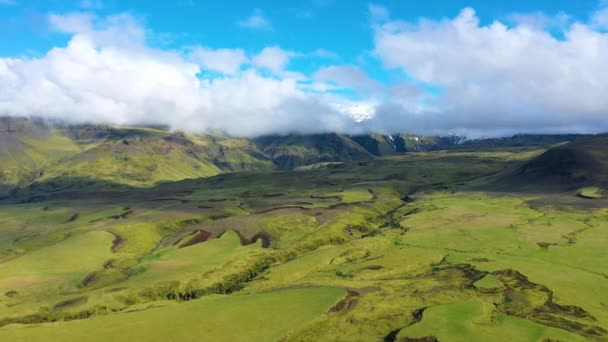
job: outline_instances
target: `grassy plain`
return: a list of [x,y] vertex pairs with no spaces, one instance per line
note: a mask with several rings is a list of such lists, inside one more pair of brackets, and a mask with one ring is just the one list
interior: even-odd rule
[[139,188],[99,181],[60,187],[46,182],[22,191],[0,203],[0,340],[25,341],[133,340],[328,341],[409,341],[425,337],[442,341],[518,340],[602,341],[608,339],[608,258],[604,250],[608,243],[608,206],[605,199],[589,200],[578,196],[578,190],[507,190],[494,184],[506,172],[539,155],[543,150],[522,148],[479,152],[433,152],[372,159],[368,161],[321,164],[291,172],[241,172]]

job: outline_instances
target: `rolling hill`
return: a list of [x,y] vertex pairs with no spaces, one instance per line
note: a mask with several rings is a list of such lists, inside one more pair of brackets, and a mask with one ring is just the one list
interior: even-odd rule
[[608,184],[608,138],[599,136],[591,138],[583,138],[551,148],[537,157],[510,171],[509,170],[499,181],[519,187],[534,188],[549,190],[568,191],[577,190],[583,187],[593,187],[606,188]]

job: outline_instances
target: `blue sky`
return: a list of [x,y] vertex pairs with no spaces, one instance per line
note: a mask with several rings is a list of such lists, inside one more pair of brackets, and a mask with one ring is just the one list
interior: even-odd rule
[[[168,107],[191,111],[188,117],[197,118],[202,130],[210,128],[208,111],[229,111],[213,107],[229,86],[253,93],[229,110],[237,116],[214,128],[245,135],[297,129],[303,119],[297,116],[300,107],[310,106],[323,114],[316,115],[303,126],[349,131],[363,128],[361,124],[343,123],[332,110],[365,118],[374,117],[365,129],[387,130],[394,125],[426,132],[462,132],[475,135],[567,130],[592,131],[608,112],[608,106],[599,96],[605,89],[605,78],[595,75],[604,65],[597,53],[607,51],[608,3],[600,0],[427,1],[399,0],[374,1],[352,0],[253,1],[247,0],[209,1],[205,0],[143,1],[93,0],[72,1],[0,0],[0,57],[6,61],[7,80],[0,80],[16,88],[0,99],[0,111],[10,115],[42,115],[80,121],[100,118],[121,123],[158,120],[158,115],[140,106],[142,98],[156,97],[148,87],[127,99],[118,97],[108,89],[90,89],[85,97],[73,79],[86,80],[93,84],[105,84],[94,71],[104,68],[118,80],[139,85],[137,72],[144,72],[143,67],[131,73],[113,69],[119,62],[136,56],[142,65],[151,65],[146,75],[170,69],[176,81],[186,84],[192,72],[198,83],[191,97],[181,101],[167,97]],[[253,117],[248,111],[251,106],[285,122],[277,127],[267,123],[252,131],[234,128],[242,117]],[[41,84],[63,92],[36,107],[19,103],[33,89],[50,94]],[[106,113],[101,109],[110,104],[121,109],[121,115]],[[582,106],[576,108],[552,99],[561,96]],[[157,85],[154,91],[169,86],[160,78],[149,81]],[[26,63],[41,68],[39,75],[25,69]],[[268,99],[253,92],[268,88]],[[278,92],[286,97],[274,102],[273,94]],[[80,68],[91,63],[103,63],[91,69]],[[89,48],[101,58],[90,59]],[[96,101],[84,102],[92,92]],[[83,108],[96,114],[82,115]],[[491,120],[498,112],[503,120]],[[65,74],[80,73],[69,79]],[[584,93],[570,91],[583,88]]]
[[[354,62],[363,52],[373,49],[372,34],[369,28],[368,0],[311,0],[291,1],[269,0],[226,0],[222,1],[194,0],[161,1],[113,0],[66,1],[54,0],[0,0],[0,25],[0,39],[5,43],[0,46],[0,53],[4,56],[16,56],[26,54],[42,54],[51,47],[66,42],[68,37],[59,35],[48,26],[47,17],[49,13],[67,13],[75,11],[86,11],[104,15],[125,12],[131,13],[145,22],[148,28],[159,36],[156,44],[175,47],[190,44],[200,44],[213,47],[240,48],[255,50],[272,45],[279,45],[284,48],[299,51],[312,51],[321,48],[337,53],[345,62]],[[376,1],[388,9],[393,17],[405,20],[416,20],[421,17],[435,19],[455,16],[464,7],[473,7],[484,24],[497,19],[505,20],[514,13],[541,13],[553,15],[563,12],[583,21],[588,20],[589,15],[600,6],[598,0],[534,0],[492,1],[430,0],[424,1],[402,0]],[[269,22],[270,28],[251,31],[238,26],[237,22],[251,16],[257,11]]]

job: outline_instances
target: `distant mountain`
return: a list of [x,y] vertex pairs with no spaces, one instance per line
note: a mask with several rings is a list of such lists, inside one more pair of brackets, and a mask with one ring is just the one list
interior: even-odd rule
[[324,162],[344,162],[362,160],[367,160],[373,158],[372,154],[358,143],[342,135],[332,133],[330,134],[300,135],[274,136],[264,136],[253,140],[263,153],[270,157],[279,168],[284,170],[291,169],[301,166]]
[[161,181],[168,181],[212,176],[220,173],[245,170],[270,170],[276,168],[271,160],[257,149],[253,143],[247,140],[216,136],[192,136],[170,132],[156,128],[120,128],[90,125],[84,126],[52,126],[40,121],[21,118],[3,118],[0,122],[0,195],[15,186],[25,186],[33,182],[63,177],[88,178],[138,186],[151,185]]
[[471,140],[467,140],[458,145],[458,148],[482,148],[505,147],[518,147],[541,146],[548,146],[566,142],[574,141],[581,138],[591,137],[594,135],[574,134],[564,134],[560,135],[556,134],[549,135],[533,134],[519,134],[511,137],[495,138],[488,138]]
[[[107,181],[135,186],[148,186],[159,182],[212,176],[221,173],[248,170],[288,170],[313,164],[357,161],[412,152],[458,149],[471,150],[528,146],[549,146],[582,139],[586,137],[582,135],[518,135],[507,138],[468,140],[455,136],[439,137],[410,134],[394,134],[390,135],[374,134],[350,136],[331,133],[327,134],[270,136],[265,136],[252,139],[243,139],[214,135],[191,135],[173,132],[161,127],[115,127],[104,125],[71,125],[52,124],[42,119],[0,117],[0,196],[16,186],[24,187],[34,182],[66,177]],[[526,174],[544,174],[540,169]]]

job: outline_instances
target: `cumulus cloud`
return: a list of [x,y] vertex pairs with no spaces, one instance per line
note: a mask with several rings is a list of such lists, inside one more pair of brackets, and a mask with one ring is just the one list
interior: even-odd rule
[[295,53],[281,49],[279,46],[265,47],[260,53],[253,58],[252,62],[255,66],[269,70],[278,73],[282,72],[286,67],[289,62],[291,57],[293,57]]
[[252,14],[248,17],[244,19],[237,22],[237,25],[244,28],[255,29],[267,29],[271,28],[271,25],[264,15],[263,11],[259,9],[255,9]]
[[315,58],[331,62],[325,50],[302,54],[272,45],[255,51],[194,46],[172,50],[150,47],[146,30],[138,19],[128,14],[100,17],[87,13],[53,14],[48,17],[52,28],[71,37],[66,45],[52,48],[45,55],[35,58],[0,58],[0,115],[33,115],[79,123],[86,122],[121,124],[165,124],[175,129],[193,132],[219,131],[238,136],[251,136],[276,133],[361,132],[372,131],[441,134],[454,133],[471,137],[520,133],[589,132],[608,131],[608,32],[602,28],[602,9],[591,15],[588,22],[578,22],[568,18],[562,21],[536,14],[509,18],[507,23],[496,21],[483,26],[472,9],[464,9],[454,18],[408,22],[393,19],[385,8],[371,7],[374,50],[370,55],[380,60],[393,80],[380,82],[371,77],[361,65],[326,65],[306,75],[290,69],[294,58]]
[[592,24],[596,27],[602,29],[608,29],[608,3],[606,7],[596,12],[592,17]]
[[191,55],[194,60],[205,69],[207,69],[229,75],[233,75],[238,73],[243,65],[250,62],[243,49],[212,49],[198,46],[193,48],[191,52]]
[[[192,48],[193,53],[185,56],[181,52],[161,50],[147,46],[145,32],[135,19],[127,15],[102,18],[81,14],[72,14],[66,16],[52,15],[49,22],[58,30],[72,34],[67,46],[54,48],[41,58],[0,58],[0,115],[31,115],[63,120],[75,123],[87,122],[121,124],[139,124],[146,123],[165,124],[175,129],[192,132],[219,131],[239,136],[251,136],[274,133],[334,131],[344,132],[352,130],[353,120],[331,106],[319,96],[304,91],[295,78],[266,76],[255,68],[238,69],[247,59],[241,50],[217,50],[201,47]],[[288,62],[279,48],[272,47],[258,54],[257,64],[275,70],[282,70]],[[208,79],[203,73],[208,70],[218,71],[222,75]],[[276,55],[284,56],[280,58],[269,58]]]
[[456,18],[437,21],[423,20],[416,23],[392,21],[375,26],[375,52],[387,67],[400,69],[420,83],[429,85],[436,97],[422,104],[418,111],[387,103],[377,110],[376,125],[391,122],[403,129],[425,131],[463,131],[473,135],[499,134],[525,132],[608,131],[608,78],[608,34],[595,30],[591,24],[574,22],[563,31],[563,38],[557,38],[540,26],[519,24],[512,26],[496,21],[488,25],[481,25],[473,9],[465,8]]
[[345,88],[353,89],[363,94],[372,94],[383,90],[383,86],[378,82],[372,79],[361,69],[355,66],[331,66],[325,67],[317,71],[314,77],[316,81],[329,82]]

